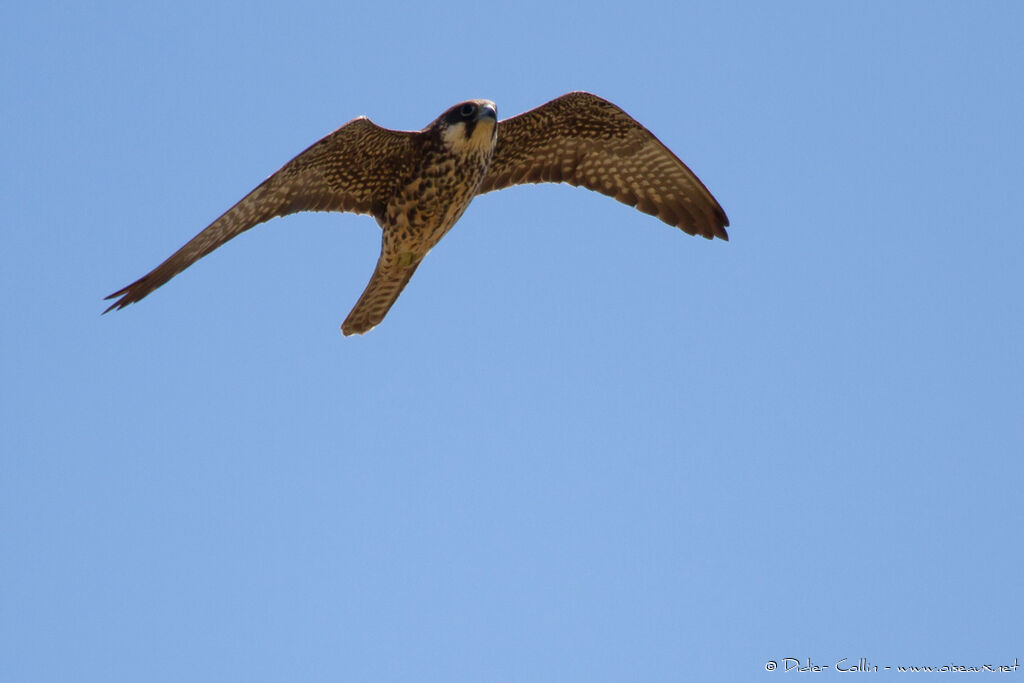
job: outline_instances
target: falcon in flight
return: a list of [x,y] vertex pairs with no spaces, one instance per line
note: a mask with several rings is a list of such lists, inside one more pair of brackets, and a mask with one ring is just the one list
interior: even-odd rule
[[384,129],[363,116],[350,121],[295,157],[148,274],[106,298],[116,300],[105,312],[139,301],[199,259],[246,230],[273,218],[303,211],[344,211],[372,214],[382,229],[382,250],[368,285],[340,329],[346,335],[367,333],[384,318],[423,259],[459,219],[475,196],[522,183],[563,182],[603,193],[693,235],[727,240],[728,219],[720,205],[692,171],[649,131],[614,104],[587,92],[571,92],[520,115],[498,122],[495,103],[485,100],[472,100],[455,105],[420,132]]

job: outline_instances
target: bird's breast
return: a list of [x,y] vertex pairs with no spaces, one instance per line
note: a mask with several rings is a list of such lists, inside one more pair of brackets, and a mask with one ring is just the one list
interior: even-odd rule
[[475,154],[464,157],[439,157],[425,164],[407,181],[403,184],[388,204],[381,226],[402,244],[403,248],[424,253],[430,250],[459,219],[477,192],[485,174],[490,160],[490,154],[482,155]]

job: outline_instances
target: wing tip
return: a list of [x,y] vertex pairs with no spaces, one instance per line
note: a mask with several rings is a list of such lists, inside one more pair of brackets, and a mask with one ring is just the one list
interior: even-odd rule
[[709,228],[703,228],[693,229],[679,225],[678,227],[689,234],[699,236],[709,240],[719,239],[726,242],[730,241],[728,233],[721,224],[715,224]]
[[726,227],[730,225],[729,219],[722,208],[718,206],[717,216],[719,220],[716,226],[715,235],[724,241],[728,242],[729,240],[728,232],[726,231]]
[[[104,310],[101,315],[104,315],[114,310],[121,310],[135,301],[126,294],[115,301]],[[117,292],[104,298],[104,302],[120,295],[122,292]]]
[[[122,308],[127,304],[122,297],[107,307],[100,315],[104,315],[113,310]],[[108,301],[124,294],[127,288],[125,288],[104,297],[103,301]]]
[[145,286],[149,278],[148,275],[105,297],[103,301],[108,301],[112,299],[118,299],[103,311],[103,315],[113,310],[119,310],[144,298],[153,289]]

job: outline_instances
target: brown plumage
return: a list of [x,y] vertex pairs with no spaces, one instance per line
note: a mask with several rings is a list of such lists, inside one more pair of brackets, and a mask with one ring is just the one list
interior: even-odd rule
[[452,107],[420,132],[383,129],[364,117],[354,119],[298,155],[147,275],[106,298],[120,297],[107,310],[120,309],[143,298],[197,260],[244,231],[272,218],[302,211],[347,211],[372,214],[383,229],[381,257],[366,289],[341,328],[345,334],[363,333],[380,323],[425,256],[461,216],[475,195],[521,183],[564,182],[606,194],[694,235],[727,239],[728,218],[701,181],[657,138],[616,106],[590,93],[572,92],[530,111],[497,123],[493,102],[473,100]]
[[689,234],[729,240],[725,228],[729,223],[725,212],[695,174],[649,131],[614,104],[587,92],[573,92],[519,115],[500,122],[497,147],[479,194],[523,183],[563,182],[602,193],[680,228]]

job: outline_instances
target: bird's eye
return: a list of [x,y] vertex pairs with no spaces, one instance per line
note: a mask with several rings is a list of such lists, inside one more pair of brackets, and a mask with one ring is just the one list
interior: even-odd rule
[[476,104],[468,103],[461,106],[459,110],[459,114],[464,118],[468,118],[474,115],[477,109]]

